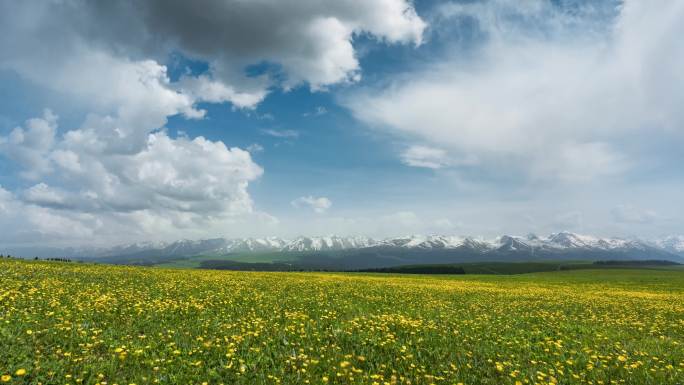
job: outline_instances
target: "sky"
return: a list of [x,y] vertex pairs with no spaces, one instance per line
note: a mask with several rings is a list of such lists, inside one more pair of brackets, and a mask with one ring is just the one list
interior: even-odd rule
[[684,233],[684,46],[684,1],[487,0],[447,1],[373,0],[262,0],[258,1],[208,0],[200,3],[175,0],[96,2],[82,0],[0,1],[0,245],[100,245],[186,239],[339,234],[379,237],[426,233],[487,236],[568,231],[605,236],[654,238]]

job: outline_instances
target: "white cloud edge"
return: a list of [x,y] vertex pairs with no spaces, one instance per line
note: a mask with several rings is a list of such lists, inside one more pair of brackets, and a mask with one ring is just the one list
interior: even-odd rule
[[315,197],[310,195],[308,196],[304,196],[297,198],[291,202],[291,206],[299,209],[303,208],[307,208],[313,211],[318,214],[322,214],[328,211],[332,205],[332,202],[329,198],[321,196],[322,197]]

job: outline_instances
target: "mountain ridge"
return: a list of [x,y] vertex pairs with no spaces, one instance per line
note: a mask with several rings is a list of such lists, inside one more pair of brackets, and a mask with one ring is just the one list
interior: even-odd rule
[[251,238],[217,238],[197,240],[186,239],[173,242],[142,242],[105,248],[77,249],[78,248],[53,249],[41,256],[53,256],[58,255],[84,259],[97,259],[106,258],[112,261],[118,257],[163,257],[222,256],[241,253],[289,253],[358,252],[400,253],[411,252],[422,253],[439,251],[459,254],[497,256],[514,255],[521,256],[528,255],[533,258],[547,256],[553,257],[563,254],[607,255],[606,257],[633,257],[640,254],[647,256],[667,257],[684,262],[684,236],[671,236],[652,241],[646,241],[634,238],[600,237],[563,231],[543,237],[532,234],[526,236],[504,235],[489,239],[481,237],[445,235],[414,235],[377,239],[361,236],[344,237],[335,235],[316,237],[300,236],[289,240],[277,237]]

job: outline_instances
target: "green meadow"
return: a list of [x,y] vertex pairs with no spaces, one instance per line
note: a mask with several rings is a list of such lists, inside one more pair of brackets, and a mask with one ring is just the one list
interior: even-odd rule
[[11,384],[85,384],[118,385],[139,384],[463,384],[624,384],[643,385],[680,384],[684,382],[684,273],[678,271],[633,269],[588,269],[512,275],[441,275],[437,276],[363,273],[283,273],[212,271],[195,269],[172,269],[11,260],[0,260],[0,381]]

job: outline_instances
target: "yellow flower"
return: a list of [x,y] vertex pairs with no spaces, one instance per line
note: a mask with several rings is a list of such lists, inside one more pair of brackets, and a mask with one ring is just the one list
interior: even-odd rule
[[4,382],[8,382],[10,381],[12,377],[9,375],[3,375],[0,377],[0,381]]
[[22,368],[18,369],[15,373],[16,376],[24,376],[26,374],[26,370]]

